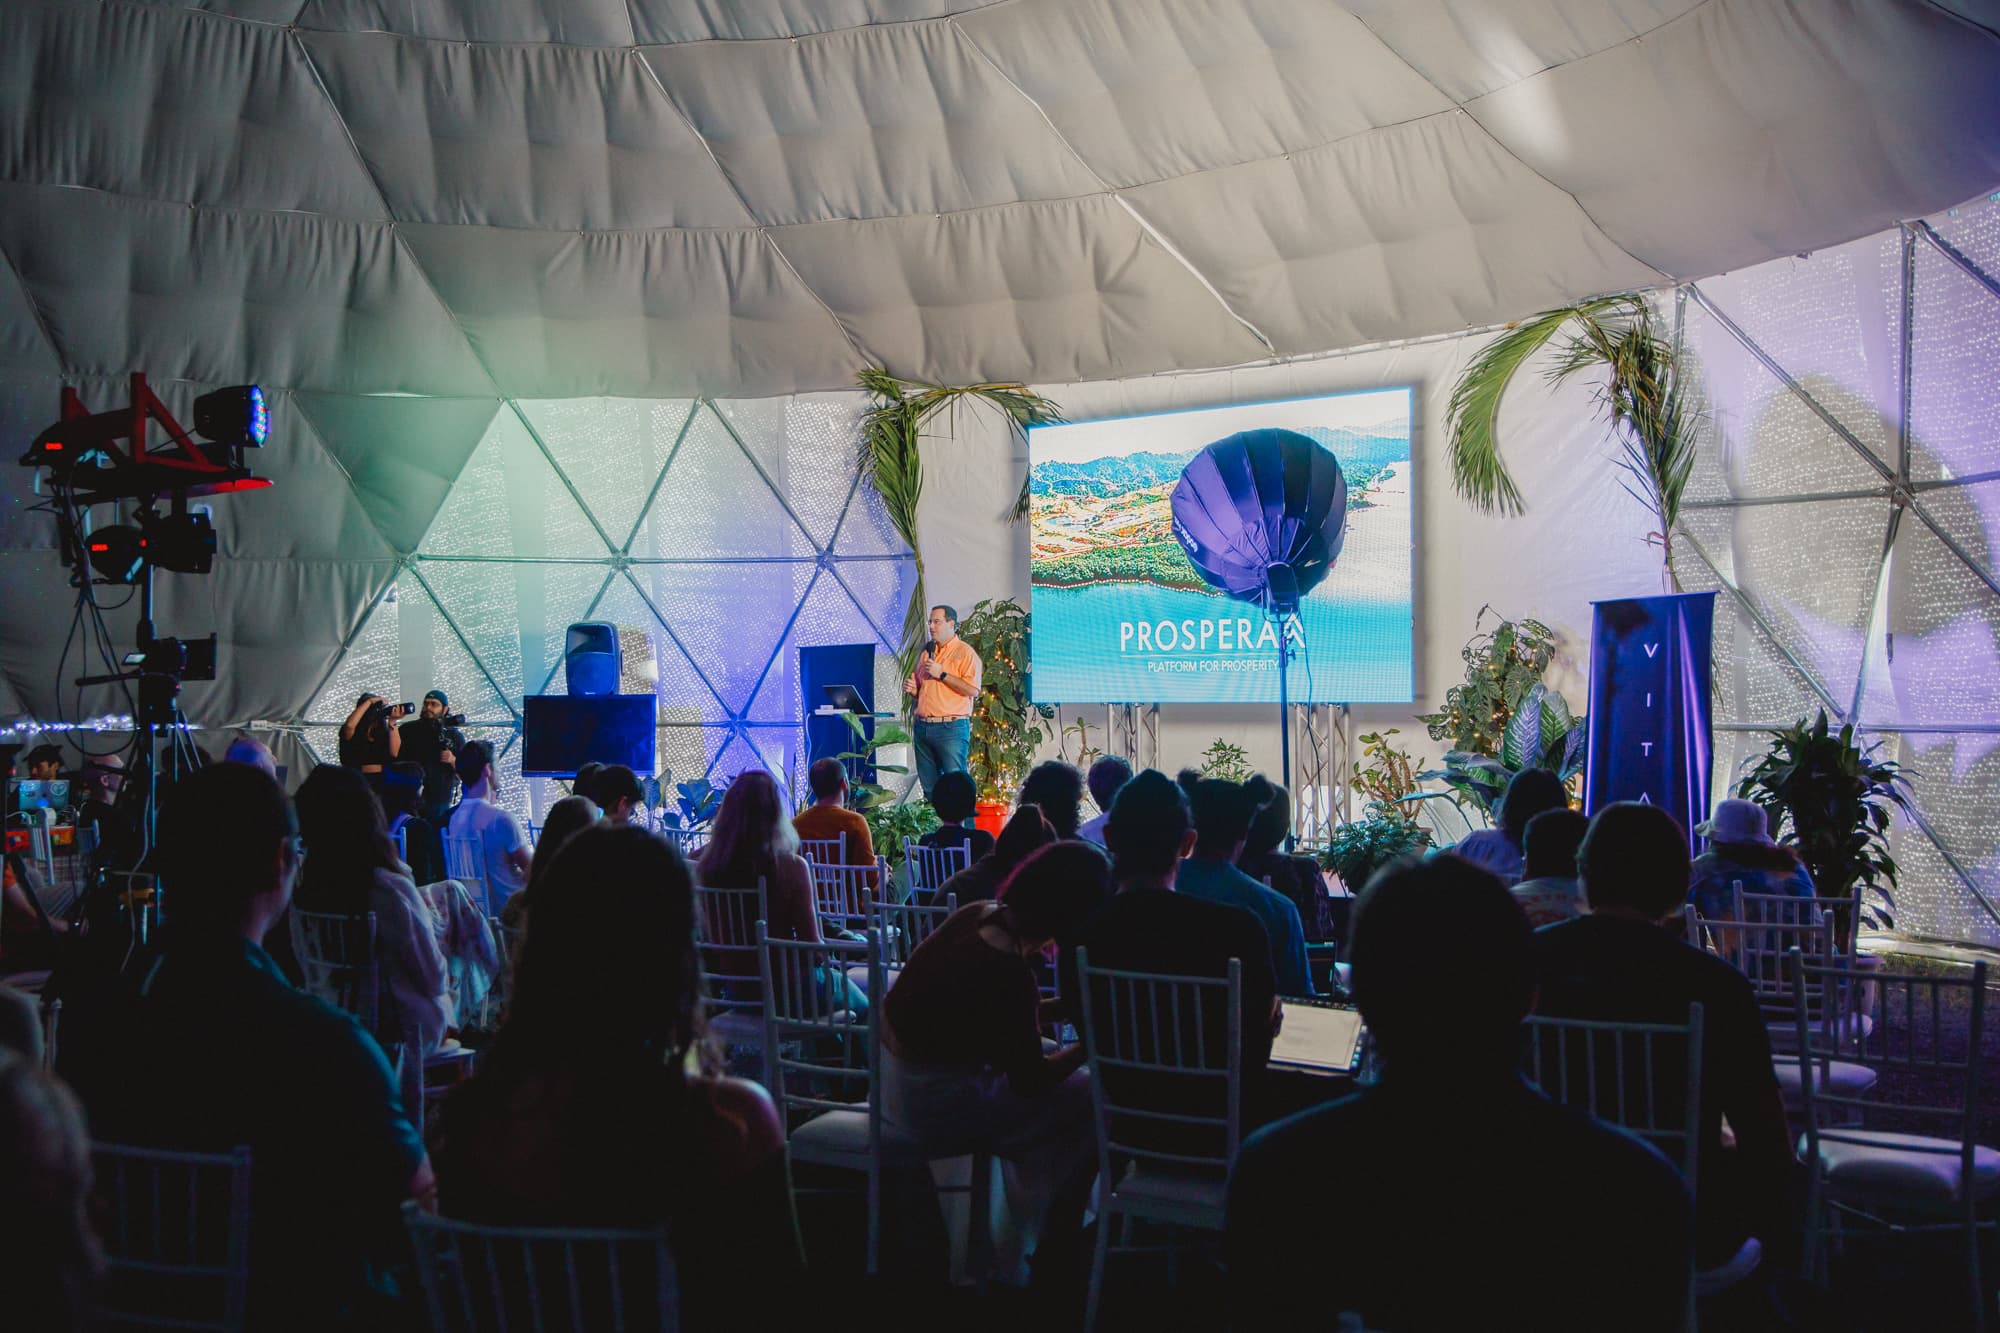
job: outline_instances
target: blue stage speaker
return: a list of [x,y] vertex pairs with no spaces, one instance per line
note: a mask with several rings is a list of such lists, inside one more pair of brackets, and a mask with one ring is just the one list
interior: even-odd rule
[[565,664],[566,689],[569,695],[579,697],[609,696],[618,693],[621,674],[621,652],[618,632],[614,625],[602,622],[583,622],[570,625],[566,633]]

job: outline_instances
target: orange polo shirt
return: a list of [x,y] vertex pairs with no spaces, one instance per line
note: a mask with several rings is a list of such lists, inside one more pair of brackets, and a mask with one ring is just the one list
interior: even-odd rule
[[942,681],[917,676],[916,717],[925,720],[951,720],[970,717],[974,698],[981,685],[982,664],[978,655],[962,637],[956,637],[938,649],[933,658],[945,671],[971,684],[975,688],[972,695],[962,695]]

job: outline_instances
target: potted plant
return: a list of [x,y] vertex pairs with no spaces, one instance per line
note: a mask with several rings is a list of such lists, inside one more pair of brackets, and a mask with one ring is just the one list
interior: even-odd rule
[[1012,599],[980,601],[960,625],[960,634],[981,658],[982,687],[973,704],[968,765],[978,791],[978,826],[998,835],[1013,793],[1026,774],[1042,741],[1052,734],[1053,707],[1030,702],[1028,684],[1029,613]]
[[1319,858],[1322,866],[1336,875],[1351,894],[1358,894],[1380,867],[1402,856],[1421,854],[1431,843],[1430,833],[1395,805],[1371,801],[1363,818],[1346,823],[1334,829]]
[[[1489,818],[1508,782],[1521,770],[1538,767],[1554,771],[1568,783],[1581,774],[1587,737],[1586,719],[1572,714],[1565,698],[1541,681],[1555,654],[1555,631],[1540,622],[1524,618],[1519,621],[1502,620],[1493,631],[1476,633],[1460,653],[1466,664],[1466,681],[1449,689],[1442,710],[1420,717],[1432,739],[1452,742],[1440,768],[1419,774],[1419,779],[1443,781],[1461,801]],[[1490,608],[1482,607],[1476,627]]]
[[1231,744],[1218,736],[1201,755],[1200,771],[1203,777],[1241,783],[1252,775],[1246,750],[1242,747]]
[[[897,801],[895,790],[876,782],[851,782],[848,807],[862,814],[869,824],[871,839],[878,855],[885,859],[892,871],[902,863],[904,838],[917,838],[939,827],[939,818],[926,800]],[[858,748],[835,756],[843,761],[862,760],[872,764],[877,774],[907,775],[906,766],[879,763],[874,756],[883,747],[910,744],[910,735],[895,724],[879,724],[871,737],[858,717],[848,712],[841,715],[854,735]]]
[[[1824,708],[1815,717],[1772,732],[1773,744],[1738,783],[1737,794],[1762,806],[1781,843],[1795,849],[1823,899],[1844,900],[1863,887],[1862,920],[1883,929],[1891,928],[1898,869],[1888,852],[1887,836],[1894,809],[1910,810],[1908,780],[1897,762],[1875,759],[1875,745],[1863,750],[1855,742],[1851,723],[1833,732]],[[1848,924],[1841,920],[1838,927],[1844,936]]]

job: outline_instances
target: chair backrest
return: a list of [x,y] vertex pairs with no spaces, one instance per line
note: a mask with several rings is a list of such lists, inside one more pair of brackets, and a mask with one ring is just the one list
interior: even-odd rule
[[695,885],[695,921],[706,1006],[709,1014],[762,1010],[762,997],[758,925],[768,919],[766,880],[761,875],[753,888],[732,888]]
[[1690,1002],[1685,1024],[1606,1021],[1532,1015],[1525,1025],[1524,1075],[1552,1099],[1646,1138],[1679,1165],[1691,1189],[1696,1178],[1700,1137],[1703,1005]]
[[799,855],[816,866],[830,866],[842,864],[846,859],[843,837],[838,836],[827,839],[800,839]]
[[[1864,981],[1879,998],[1880,1012],[1872,1022],[1849,1021],[1838,1009],[1813,1010],[1815,992],[1861,990],[1856,973],[1842,961],[1816,961],[1799,949],[1787,959],[1793,993],[1794,1034],[1802,1054],[1802,1100],[1809,1140],[1865,1142],[1850,1135],[1887,1116],[1889,1128],[1905,1129],[1914,1118],[1955,1146],[1934,1151],[1960,1154],[1965,1180],[1972,1180],[1974,1140],[1980,1115],[1987,963],[1974,963],[1969,975],[1941,976],[1869,971]],[[1831,1062],[1866,1065],[1880,1075],[1870,1086],[1851,1092],[1836,1091],[1829,1078]],[[1816,1151],[1808,1150],[1806,1161],[1817,1160]]]
[[887,883],[887,865],[879,858],[873,864],[851,865],[812,863],[815,901],[823,932],[829,929],[858,931],[866,928],[872,900],[877,892],[877,885]]
[[763,920],[756,924],[764,998],[767,1087],[789,1131],[796,1121],[824,1111],[867,1109],[871,1147],[880,1139],[880,1103],[875,1094],[880,1058],[877,1004],[870,1004],[860,1017],[847,1008],[846,969],[860,964],[868,967],[867,995],[883,995],[882,962],[877,938],[871,929],[862,943],[831,941],[820,943],[772,939]]
[[971,849],[968,843],[942,847],[927,847],[910,838],[905,838],[903,842],[910,896],[936,893],[948,878],[971,865]]
[[482,837],[478,833],[456,834],[447,832],[442,836],[448,877],[459,880],[465,887],[482,914],[490,914],[493,909]]
[[1768,1016],[1789,1021],[1791,1008],[1791,987],[1786,960],[1791,950],[1798,947],[1810,960],[1828,962],[1843,953],[1835,915],[1822,900],[1743,892],[1739,882],[1734,888],[1733,920],[1725,924],[1712,924],[1711,931],[1723,953],[1748,979],[1759,1004]]
[[93,1215],[108,1265],[98,1295],[96,1328],[175,1328],[232,1331],[244,1328],[247,1297],[251,1154],[246,1146],[223,1153],[186,1152],[96,1142],[93,1147],[95,1181]]
[[302,911],[295,904],[289,911],[292,942],[303,976],[305,991],[358,1019],[372,1034],[380,1031],[380,993],[377,948],[377,919],[373,911],[355,916]]
[[914,899],[900,904],[878,901],[873,904],[874,927],[881,942],[884,966],[899,968],[906,965],[918,946],[957,909],[956,894],[947,894],[938,902],[920,906]]
[[1241,960],[1230,958],[1226,978],[1179,976],[1097,968],[1090,964],[1086,947],[1077,948],[1077,962],[1083,1033],[1098,1128],[1101,1179],[1114,1182],[1113,1158],[1135,1157],[1226,1172],[1235,1158],[1241,1135],[1242,1033]]
[[675,843],[690,862],[697,858],[709,843],[710,829],[704,828],[692,829],[663,825],[654,830],[661,836]]
[[430,1216],[411,1203],[404,1211],[432,1333],[539,1333],[546,1329],[589,1329],[612,1333],[671,1333],[679,1327],[677,1274],[664,1231],[593,1230],[486,1226]]
[[482,1010],[481,1026],[490,1030],[498,1028],[505,1014],[506,1005],[510,1001],[516,965],[524,931],[507,925],[497,914],[486,918],[494,942],[497,967],[484,999]]

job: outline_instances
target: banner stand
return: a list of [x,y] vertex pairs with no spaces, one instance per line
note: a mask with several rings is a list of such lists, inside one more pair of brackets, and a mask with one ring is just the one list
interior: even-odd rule
[[1584,787],[1584,811],[1588,815],[1616,801],[1641,801],[1665,808],[1687,830],[1691,851],[1699,851],[1695,827],[1708,816],[1713,755],[1712,736],[1711,650],[1715,592],[1595,601],[1589,682],[1588,749]]

